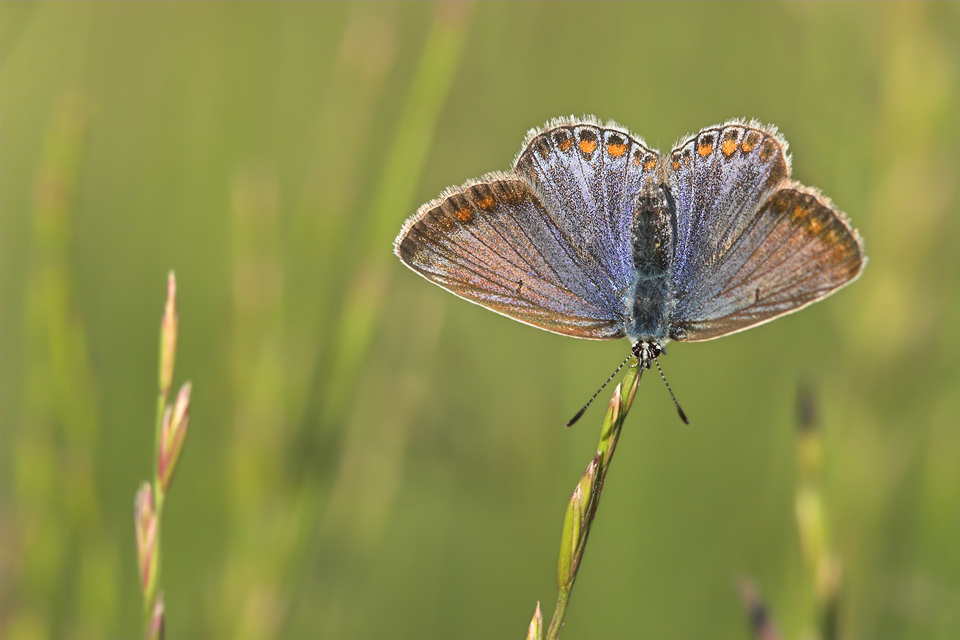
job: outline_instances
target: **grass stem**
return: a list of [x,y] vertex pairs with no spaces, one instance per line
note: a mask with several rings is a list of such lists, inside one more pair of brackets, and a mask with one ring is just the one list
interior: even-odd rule
[[[638,366],[632,366],[627,369],[622,382],[615,389],[602,425],[600,438],[596,453],[574,491],[568,506],[564,523],[558,567],[558,599],[546,636],[547,640],[556,640],[563,625],[572,589],[589,534],[592,522],[595,516],[606,475],[612,460],[624,420],[632,403],[642,372]],[[622,393],[621,389],[627,389],[626,396]]]

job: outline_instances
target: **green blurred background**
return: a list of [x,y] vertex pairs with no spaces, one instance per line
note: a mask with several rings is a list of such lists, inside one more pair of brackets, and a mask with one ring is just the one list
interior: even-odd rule
[[571,112],[615,119],[663,150],[684,134],[738,115],[777,124],[792,146],[795,178],[823,189],[863,233],[870,262],[861,280],[828,301],[755,330],[705,344],[674,344],[662,365],[693,424],[682,426],[659,380],[646,378],[627,421],[570,607],[564,637],[749,638],[736,586],[739,576],[753,577],[785,637],[812,637],[816,590],[798,538],[796,395],[803,380],[816,392],[822,444],[821,495],[832,548],[842,564],[838,629],[847,638],[960,638],[960,4],[950,4],[282,4],[2,3],[2,252],[2,418],[2,634],[4,638],[120,638],[140,635],[142,619],[132,521],[133,492],[151,472],[159,323],[168,269],[176,270],[180,293],[180,342],[176,381],[194,381],[190,435],[167,504],[162,543],[168,638],[521,638],[538,599],[552,613],[560,527],[567,498],[595,448],[602,406],[569,431],[561,426],[624,356],[629,344],[579,341],[532,329],[457,299],[401,266],[390,245],[405,218],[447,186],[509,165],[529,128]]

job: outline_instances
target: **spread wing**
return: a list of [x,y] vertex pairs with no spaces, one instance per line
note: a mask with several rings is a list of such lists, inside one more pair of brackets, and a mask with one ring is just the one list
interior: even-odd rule
[[603,339],[622,337],[623,301],[591,254],[578,247],[526,179],[515,175],[491,174],[481,179],[447,191],[439,198],[425,205],[407,221],[395,242],[395,252],[406,265],[429,280],[465,299],[522,322],[553,332],[582,338]]
[[571,118],[552,121],[543,131],[532,131],[528,136],[525,147],[516,160],[514,170],[534,184],[555,221],[575,246],[590,256],[609,283],[608,287],[622,296],[630,283],[634,269],[630,234],[632,217],[637,195],[646,182],[655,180],[662,171],[660,155],[623,129],[611,123],[604,126],[593,120],[576,120]]
[[736,122],[704,130],[672,151],[668,167],[668,179],[676,204],[678,234],[674,275],[677,305],[671,320],[675,340],[708,340],[745,329],[799,309],[831,293],[858,276],[865,261],[859,236],[843,215],[819,192],[788,180],[790,171],[785,142],[772,130]]

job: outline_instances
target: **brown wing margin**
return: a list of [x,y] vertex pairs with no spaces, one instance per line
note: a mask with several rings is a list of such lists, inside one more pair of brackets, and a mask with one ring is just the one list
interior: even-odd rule
[[829,200],[814,189],[795,183],[787,183],[769,197],[751,223],[717,262],[712,276],[704,280],[695,294],[703,302],[673,320],[675,339],[690,341],[708,340],[747,329],[800,309],[829,295],[859,277],[866,260],[859,234]]
[[439,198],[426,204],[406,223],[395,241],[395,252],[406,265],[427,279],[465,299],[522,322],[553,332],[582,338],[601,339],[622,337],[621,301],[585,255],[578,251],[558,227],[531,185],[522,177],[505,174],[492,174],[447,191]]

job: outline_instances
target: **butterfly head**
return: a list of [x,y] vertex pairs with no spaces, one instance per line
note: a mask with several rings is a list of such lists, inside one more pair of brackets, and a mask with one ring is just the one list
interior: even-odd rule
[[650,341],[642,340],[635,343],[631,349],[638,362],[640,367],[645,369],[649,369],[658,356],[663,352],[662,346],[657,341]]

